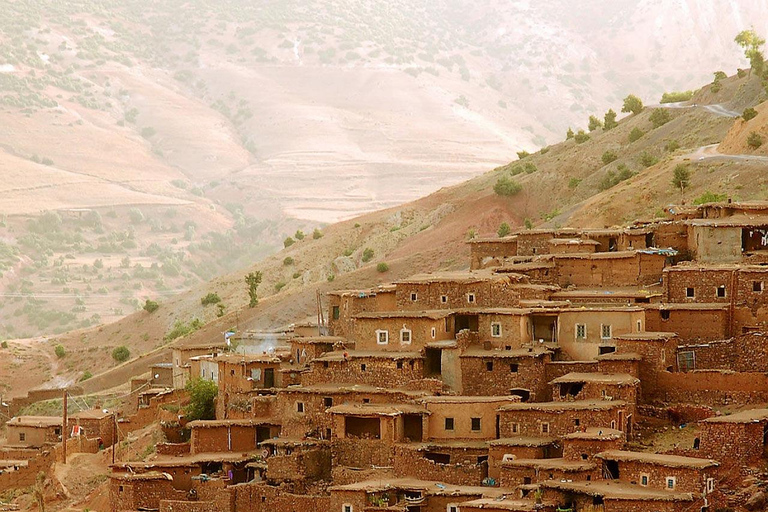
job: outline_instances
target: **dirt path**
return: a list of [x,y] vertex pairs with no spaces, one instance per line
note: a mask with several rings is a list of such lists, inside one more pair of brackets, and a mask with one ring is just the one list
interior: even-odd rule
[[740,154],[733,155],[720,153],[718,149],[719,144],[711,144],[700,148],[685,157],[697,162],[710,160],[733,161],[742,161],[768,163],[768,156]]
[[669,103],[648,105],[645,107],[652,108],[679,109],[689,109],[702,108],[708,112],[720,117],[733,118],[739,117],[741,114],[738,112],[730,110],[725,107],[721,104],[703,105],[690,104],[690,102],[677,102],[673,103]]

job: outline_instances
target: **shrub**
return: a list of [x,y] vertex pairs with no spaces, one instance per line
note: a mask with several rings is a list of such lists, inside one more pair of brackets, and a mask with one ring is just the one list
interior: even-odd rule
[[152,137],[156,134],[156,131],[153,127],[149,126],[148,127],[144,127],[141,131],[141,136],[146,139],[148,139]]
[[718,71],[714,73],[714,81],[718,81],[720,80],[727,79],[727,75],[725,72],[721,71]]
[[66,355],[66,351],[63,345],[59,344],[58,344],[54,347],[54,352],[55,354],[58,358],[62,358]]
[[742,117],[744,121],[748,121],[752,119],[757,116],[757,112],[754,108],[748,107],[750,108],[746,108],[743,112]]
[[278,292],[282,290],[286,285],[286,283],[282,281],[281,281],[277,283],[276,283],[274,287],[276,292]]
[[80,382],[85,381],[89,379],[93,376],[91,372],[86,370],[83,374],[79,380]]
[[122,345],[115,348],[112,352],[112,357],[115,361],[119,362],[123,362],[127,361],[130,357],[130,350],[126,346]]
[[709,203],[722,202],[727,199],[727,194],[718,194],[707,191],[697,198],[693,200],[693,205],[700,205]]
[[498,195],[509,197],[518,194],[522,189],[522,185],[515,180],[507,176],[503,176],[499,178],[493,188],[494,192]]
[[518,151],[517,154],[519,160],[522,160],[530,156],[530,153],[524,150],[520,151]]
[[335,274],[329,274],[327,277],[327,281],[329,282],[333,282],[335,279]]
[[592,115],[589,117],[588,124],[588,128],[590,132],[594,131],[599,128],[603,128],[603,124],[596,116]]
[[614,110],[611,109],[605,114],[604,119],[603,128],[607,131],[615,128],[618,124],[616,120],[617,114]]
[[189,381],[184,388],[188,392],[190,403],[184,408],[186,419],[190,421],[199,420],[210,420],[215,419],[215,401],[218,391],[218,386],[215,382],[198,378]]
[[566,140],[568,140],[574,138],[574,134],[573,130],[569,127],[566,134]]
[[287,237],[284,241],[284,247],[287,248],[289,247],[295,243],[295,240],[291,237]]
[[248,273],[245,277],[245,281],[248,286],[249,303],[249,307],[253,308],[258,304],[258,300],[257,291],[258,287],[262,280],[262,273],[258,271]]
[[638,140],[644,136],[644,132],[640,129],[636,127],[630,132],[629,137],[629,142],[632,143]]
[[669,122],[671,120],[671,116],[670,112],[666,109],[658,108],[660,109],[654,109],[649,118],[652,123],[654,128],[658,128]]
[[204,307],[205,306],[212,304],[216,304],[222,301],[221,300],[221,299],[216,292],[209,292],[207,295],[201,298],[201,303]]
[[362,262],[367,262],[374,258],[374,250],[371,248],[365,248],[362,254]]
[[680,147],[680,143],[675,139],[668,141],[665,146],[665,150],[669,152],[673,152],[679,149]]
[[579,186],[579,185],[582,181],[582,179],[578,179],[578,178],[573,177],[569,179],[568,188],[570,189],[574,189]]
[[475,239],[477,237],[477,233],[476,229],[472,228],[471,228],[467,231],[466,238],[469,240]]
[[546,147],[541,148],[540,153],[541,155],[545,155],[546,154],[550,151],[550,147],[548,146],[544,146]]
[[291,256],[284,258],[283,263],[284,266],[289,266],[294,264],[294,260]]
[[676,188],[680,188],[682,190],[688,187],[690,183],[690,171],[685,164],[678,164],[674,169],[673,174],[672,183]]
[[647,152],[643,152],[640,156],[639,161],[642,166],[646,168],[656,164],[660,160],[654,156]]
[[313,232],[313,239],[318,239],[322,238],[323,234],[319,228],[315,228]]
[[51,159],[47,157],[43,157],[41,161],[42,164],[45,165],[50,166],[54,164],[54,161]]
[[688,91],[681,91],[677,92],[663,93],[662,97],[660,101],[661,104],[682,102],[691,100],[694,94],[694,91],[690,90]]
[[149,299],[147,299],[144,304],[143,309],[149,313],[153,313],[155,311],[159,308],[159,304],[156,302]]
[[301,230],[297,230],[294,236],[295,239],[298,240],[302,240],[305,238],[305,234]]
[[628,179],[635,175],[625,164],[619,164],[616,169],[616,171],[610,169],[598,184],[598,189],[602,191],[606,190],[618,184],[619,183]]
[[643,109],[643,104],[641,100],[636,96],[630,94],[625,98],[623,103],[622,112],[626,113],[639,114]]
[[8,342],[4,340],[1,344],[0,342],[0,348],[7,349],[9,346]]
[[763,143],[763,138],[759,133],[752,131],[747,138],[747,143],[751,148],[756,149],[760,147]]
[[722,83],[718,81],[714,81],[710,87],[710,91],[715,94],[719,92],[722,88]]
[[581,144],[589,140],[590,140],[590,136],[583,130],[579,130],[574,137],[574,141],[575,140],[577,144]]
[[389,269],[389,268],[388,264],[384,262],[380,262],[377,266],[377,271],[381,273],[387,272]]
[[141,223],[144,219],[144,216],[141,210],[137,208],[131,208],[129,211],[129,218],[132,224],[137,224]]
[[618,157],[615,152],[609,151],[605,151],[607,152],[604,152],[601,158],[604,165],[607,165],[613,162],[618,159]]
[[498,236],[501,238],[505,237],[511,233],[511,228],[509,224],[505,222],[503,222],[499,227],[497,231]]
[[525,228],[529,230],[533,228],[533,224],[531,220],[532,219],[527,218],[524,220],[524,224]]

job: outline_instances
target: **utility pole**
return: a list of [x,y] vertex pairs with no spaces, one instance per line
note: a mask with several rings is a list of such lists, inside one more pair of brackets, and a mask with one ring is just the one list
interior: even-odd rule
[[117,435],[117,414],[113,411],[113,435],[112,439],[113,443],[112,448],[112,464],[115,465],[115,453],[118,442]]
[[63,464],[67,464],[67,439],[68,435],[67,428],[67,419],[68,397],[67,389],[65,388],[63,392],[63,417],[62,430]]

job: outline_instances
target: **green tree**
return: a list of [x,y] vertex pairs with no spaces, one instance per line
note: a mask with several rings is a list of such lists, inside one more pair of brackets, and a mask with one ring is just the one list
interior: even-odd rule
[[141,131],[141,136],[146,139],[148,139],[152,137],[156,134],[156,130],[152,127],[148,126],[149,127],[144,127]]
[[156,302],[149,299],[146,299],[143,309],[149,313],[153,313],[155,311],[159,308],[159,304]]
[[499,227],[497,231],[498,236],[501,238],[505,237],[511,233],[511,228],[509,224],[505,222],[503,222]]
[[216,304],[222,301],[220,297],[216,292],[210,292],[201,298],[201,305],[206,306],[212,304]]
[[524,150],[520,151],[518,151],[517,154],[519,160],[522,160],[530,156],[530,153]]
[[215,399],[218,392],[218,385],[212,381],[197,378],[187,382],[185,389],[188,393],[190,402],[184,410],[186,419],[190,421],[201,420],[210,420],[215,419]]
[[652,123],[654,128],[658,128],[672,120],[671,115],[668,110],[663,108],[655,109],[654,110],[649,117],[649,119]]
[[388,264],[384,262],[380,262],[377,266],[377,271],[381,273],[387,272],[389,269],[389,268]]
[[674,152],[680,148],[680,143],[675,139],[668,141],[665,146],[666,151],[670,152]]
[[122,345],[115,348],[112,352],[112,357],[115,361],[119,362],[123,362],[127,361],[130,357],[130,350],[126,346]]
[[756,149],[762,146],[763,142],[763,137],[758,133],[753,131],[748,135],[747,139],[747,143],[752,149]]
[[368,247],[364,249],[361,260],[365,263],[373,259],[374,255],[375,254],[373,249]]
[[527,230],[529,230],[533,228],[533,224],[531,220],[532,219],[526,218],[524,221],[524,225]]
[[294,238],[298,240],[302,240],[305,238],[305,234],[301,230],[297,230],[294,236]]
[[736,36],[734,41],[744,50],[745,57],[750,61],[751,70],[753,70],[759,75],[761,75],[764,67],[764,57],[761,48],[765,43],[765,39],[761,38],[754,29],[749,29],[741,32]]
[[287,237],[284,241],[284,247],[287,248],[291,246],[295,243],[295,240],[291,237]]
[[629,137],[629,142],[632,143],[638,140],[644,136],[644,132],[636,126],[630,133],[628,139]]
[[262,280],[262,273],[259,271],[249,272],[245,277],[245,281],[248,286],[249,303],[249,307],[254,308],[258,303],[257,289]]
[[581,144],[590,140],[590,136],[583,130],[579,130],[574,137],[575,140],[577,144]]
[[690,185],[690,171],[685,164],[678,164],[674,169],[673,174],[672,183],[676,188],[680,188],[681,192]]
[[643,104],[641,100],[637,96],[629,94],[624,100],[623,103],[622,112],[627,113],[638,114],[644,109]]
[[59,358],[63,358],[66,354],[66,351],[63,345],[59,344],[57,344],[54,348],[55,355]]
[[616,120],[617,114],[613,109],[609,109],[609,111],[605,113],[603,126],[606,131],[610,130],[616,127],[618,124]]
[[578,187],[582,180],[582,179],[571,177],[568,183],[568,188],[572,190]]
[[590,115],[588,123],[588,128],[590,132],[594,131],[599,128],[603,128],[603,123],[595,116],[594,115]]
[[754,108],[750,107],[746,108],[743,112],[742,117],[744,121],[748,121],[756,117],[758,113],[757,112]]
[[498,195],[509,197],[518,194],[522,189],[522,185],[515,180],[507,176],[503,176],[499,178],[493,188],[495,193]]
[[643,152],[640,156],[639,160],[641,165],[646,168],[656,164],[660,160],[654,156],[647,152]]
[[720,194],[714,193],[710,191],[706,191],[706,192],[697,198],[693,200],[693,205],[699,205],[711,203],[722,202],[728,198],[727,194]]
[[317,240],[318,239],[322,238],[323,234],[321,230],[319,228],[315,228],[313,232],[313,239]]
[[607,165],[613,162],[618,159],[618,157],[615,152],[611,151],[605,151],[602,156],[601,158],[604,165]]
[[569,127],[567,131],[566,137],[566,141],[567,140],[574,138],[574,134],[573,130]]

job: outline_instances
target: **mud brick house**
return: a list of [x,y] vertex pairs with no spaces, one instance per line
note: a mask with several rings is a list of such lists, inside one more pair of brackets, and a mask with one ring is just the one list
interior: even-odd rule
[[482,498],[480,499],[468,501],[461,504],[461,510],[465,512],[531,512],[535,511],[550,512],[555,512],[558,506],[553,502],[548,502],[536,503],[533,501],[527,501],[515,499]]
[[172,351],[173,375],[173,387],[177,389],[184,388],[191,375],[191,358],[203,355],[217,355],[223,352],[225,347],[225,343],[209,343],[204,344],[180,346],[174,347]]
[[551,296],[552,301],[566,301],[572,304],[595,306],[608,304],[623,305],[636,305],[661,302],[663,295],[662,291],[651,287],[620,287],[611,289],[599,288],[580,288],[556,291]]
[[592,460],[599,453],[611,450],[618,450],[622,449],[626,441],[626,436],[624,432],[618,430],[607,428],[608,429],[591,427],[566,435],[562,437],[563,452],[563,458],[567,460]]
[[499,483],[502,487],[510,487],[510,488],[539,483],[546,480],[578,480],[589,481],[596,477],[598,465],[591,461],[571,460],[560,458],[553,458],[549,459],[513,459],[500,462]]
[[247,452],[256,450],[259,442],[279,436],[280,424],[268,419],[248,419],[246,420],[199,420],[190,422],[186,425],[191,431],[191,438],[190,443],[192,455],[209,452]]
[[751,409],[729,415],[708,418],[699,422],[699,436],[694,442],[693,450],[698,450],[702,456],[722,461],[722,470],[726,471],[754,464],[763,458],[768,446],[768,409]]
[[159,472],[150,472],[137,474],[129,473],[114,473],[110,475],[110,482],[109,501],[113,512],[125,510],[131,511],[146,510],[158,510],[160,506],[160,501],[170,499],[187,499],[188,493],[174,489],[171,475]]
[[674,370],[676,366],[676,357],[677,335],[671,332],[644,332],[616,336],[615,340],[618,354],[637,354],[641,356],[639,363],[639,372],[637,376],[640,380],[640,402],[649,401],[657,393],[660,380],[665,374]]
[[172,363],[157,363],[149,366],[152,387],[171,388],[175,387],[173,377],[174,371]]
[[532,403],[518,403],[506,405],[499,408],[501,437],[524,436],[543,436],[560,437],[586,427],[611,428],[624,431],[631,430],[633,420],[628,413],[628,406],[625,402],[616,400],[585,400],[583,401],[567,401]]
[[553,387],[552,400],[556,401],[571,400],[595,400],[604,399],[611,400],[616,399],[627,403],[630,414],[634,414],[638,396],[639,379],[628,374],[586,373],[570,373],[549,382]]
[[423,404],[429,413],[426,426],[425,439],[432,441],[465,440],[490,440],[499,438],[499,427],[497,409],[504,405],[519,402],[519,397],[506,395],[508,396],[432,396],[419,399],[419,403]]
[[[555,327],[555,340],[558,344],[572,359],[579,360],[595,359],[598,355],[610,352],[616,351],[615,337],[625,334],[643,332],[646,328],[646,313],[643,308],[636,306],[619,306],[607,305],[603,307],[583,307],[563,308],[558,311]],[[537,317],[532,315],[532,322],[536,321]]]
[[364,290],[340,290],[327,293],[328,303],[328,318],[327,322],[328,334],[332,336],[349,337],[351,331],[352,317],[361,313],[383,311],[396,311],[395,285],[384,285],[376,288]]
[[426,371],[424,365],[424,358],[420,352],[347,351],[327,353],[315,359],[310,363],[311,369],[301,374],[301,383],[306,386],[324,383],[336,383],[340,384],[357,383],[371,386],[396,388],[403,387],[410,382],[424,378]]
[[218,366],[218,381],[220,393],[239,393],[251,391],[255,389],[268,389],[284,387],[285,385],[282,380],[282,375],[279,370],[287,364],[291,356],[289,352],[274,352],[276,353],[254,355],[234,354],[219,355],[215,359]]
[[62,417],[34,416],[18,416],[13,418],[6,423],[7,433],[6,437],[9,445],[18,446],[39,448],[48,444],[59,443],[62,439]]
[[552,395],[545,374],[545,368],[555,352],[541,347],[531,347],[526,349],[508,350],[488,350],[477,347],[470,347],[459,355],[460,368],[456,379],[452,382],[447,380],[445,370],[442,378],[453,389],[465,395],[514,395],[520,397],[521,401],[545,401]]
[[277,484],[287,482],[294,483],[321,480],[329,480],[331,476],[331,453],[329,441],[301,440],[271,439],[261,442],[262,458],[266,458],[266,469],[265,478],[268,482]]
[[218,364],[216,360],[216,355],[206,354],[208,355],[195,356],[190,358],[189,363],[190,367],[189,372],[189,378],[192,379],[199,378],[217,383],[217,385],[219,381]]
[[588,510],[597,508],[605,512],[632,512],[650,510],[658,512],[689,512],[693,510],[700,510],[705,504],[705,499],[692,493],[651,489],[627,483],[607,480],[587,481],[573,481],[549,480],[541,483],[544,499],[555,501],[562,510]]
[[106,447],[110,446],[117,441],[116,415],[114,413],[100,409],[96,409],[79,412],[68,416],[68,432],[72,432],[73,426],[78,425],[81,430],[80,435],[90,439],[100,439],[103,446]]
[[691,252],[698,261],[709,263],[758,262],[765,261],[768,254],[768,214],[753,216],[742,214],[738,214],[729,217],[717,218],[693,219],[685,222],[689,227],[689,248]]
[[396,444],[393,451],[393,460],[394,476],[399,477],[408,477],[423,480],[433,480],[448,484],[478,486],[488,477],[488,451],[487,444],[482,441],[444,441],[437,442]]
[[455,335],[451,312],[447,310],[435,310],[431,311],[400,311],[361,313],[356,315],[352,318],[353,326],[349,338],[355,342],[355,348],[362,351],[378,350],[387,351],[420,350],[428,341],[453,339]]
[[508,259],[517,256],[518,252],[518,239],[516,235],[499,238],[476,238],[469,241],[470,249],[470,269],[474,270],[493,267],[500,267]]
[[300,366],[309,364],[309,362],[325,353],[330,352],[337,348],[342,348],[346,341],[344,338],[327,336],[313,336],[309,337],[295,337],[290,339],[291,352],[291,356],[295,364]]
[[488,441],[489,473],[490,477],[498,480],[502,463],[507,460],[524,459],[549,459],[562,457],[563,453],[562,445],[559,439],[551,436],[527,436],[515,435],[515,436]]

